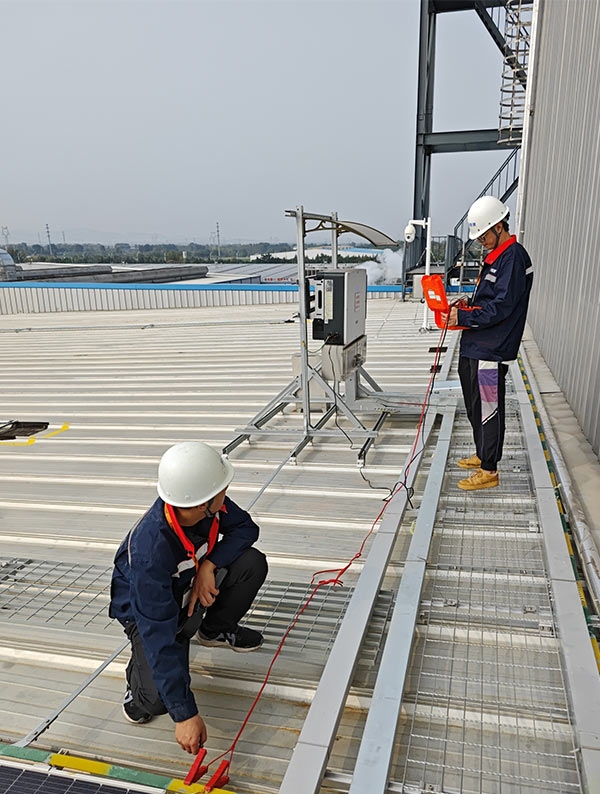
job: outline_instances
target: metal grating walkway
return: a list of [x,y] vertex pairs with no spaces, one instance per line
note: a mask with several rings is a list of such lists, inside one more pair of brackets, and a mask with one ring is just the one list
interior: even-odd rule
[[462,439],[471,435],[463,412],[457,417],[438,506],[422,592],[391,777],[406,792],[432,791],[447,794],[545,794],[549,792],[581,792],[581,782],[577,762],[577,747],[563,672],[560,645],[544,555],[544,546],[529,463],[518,443],[523,434],[518,411],[507,409],[507,453],[502,465],[501,487],[484,495],[461,492],[455,484],[464,474],[454,463],[471,449]]
[[[26,622],[34,625],[92,627],[100,631],[111,628],[120,632],[120,625],[108,618],[109,588],[112,569],[99,566],[28,559],[11,558],[0,561],[0,622],[7,621],[12,624]],[[324,660],[330,651],[353,593],[352,587],[322,589],[317,592],[290,635],[282,651],[283,657],[301,655]],[[274,649],[293,618],[312,591],[312,587],[298,583],[267,579],[245,619],[265,634],[265,647]],[[363,650],[362,664],[374,666],[393,604],[392,592],[383,590],[379,595]]]

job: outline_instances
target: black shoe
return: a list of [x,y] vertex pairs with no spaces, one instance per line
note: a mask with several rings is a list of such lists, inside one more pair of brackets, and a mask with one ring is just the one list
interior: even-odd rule
[[237,629],[231,632],[222,632],[215,634],[203,631],[202,626],[197,633],[198,642],[205,647],[228,647],[237,652],[251,652],[259,649],[263,642],[263,635],[258,631],[245,627],[237,627]]
[[152,720],[153,716],[135,706],[131,690],[127,689],[122,706],[124,717],[130,722],[136,724],[144,724]]

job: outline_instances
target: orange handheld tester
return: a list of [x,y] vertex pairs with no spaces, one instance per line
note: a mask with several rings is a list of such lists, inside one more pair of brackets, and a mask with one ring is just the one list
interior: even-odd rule
[[[425,300],[429,308],[434,314],[435,323],[438,328],[443,329],[446,327],[442,319],[442,314],[447,314],[451,306],[456,306],[462,310],[469,311],[479,307],[467,307],[463,299],[449,304],[442,277],[438,274],[431,274],[422,276],[421,283]],[[465,328],[464,326],[447,326],[448,330],[461,330]]]

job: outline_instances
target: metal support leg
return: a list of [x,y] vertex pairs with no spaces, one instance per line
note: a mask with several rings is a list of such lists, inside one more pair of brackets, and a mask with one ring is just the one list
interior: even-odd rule
[[[373,444],[376,438],[372,437],[367,440],[359,452],[357,460],[359,466],[364,466],[367,453]],[[378,434],[385,421],[389,416],[391,412],[387,411],[381,414],[373,427],[373,432]]]

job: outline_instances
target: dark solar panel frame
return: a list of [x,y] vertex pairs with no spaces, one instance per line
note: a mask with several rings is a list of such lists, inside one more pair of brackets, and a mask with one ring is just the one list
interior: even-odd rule
[[100,781],[84,779],[54,771],[41,771],[33,769],[23,769],[16,766],[6,765],[0,761],[0,794],[139,794],[140,792],[161,791],[160,789],[145,786],[141,788],[130,784],[117,785],[113,782],[107,783]]

